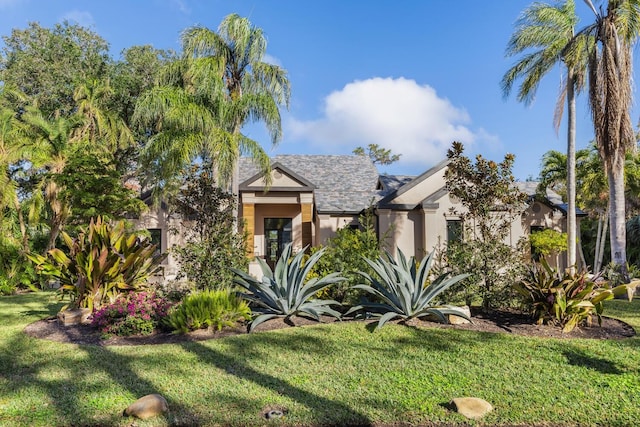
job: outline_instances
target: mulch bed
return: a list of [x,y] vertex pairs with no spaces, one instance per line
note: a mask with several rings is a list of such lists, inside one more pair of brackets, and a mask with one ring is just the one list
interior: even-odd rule
[[[405,323],[411,327],[424,328],[448,328],[549,338],[623,339],[635,336],[635,331],[631,326],[619,320],[603,317],[601,327],[597,323],[597,318],[592,326],[583,325],[569,333],[563,333],[560,327],[549,325],[536,325],[528,315],[517,312],[498,311],[490,313],[472,313],[473,324],[451,325],[413,319]],[[199,330],[187,334],[157,333],[145,336],[117,337],[102,339],[100,332],[90,325],[62,326],[55,317],[32,323],[25,328],[25,333],[33,337],[67,343],[104,346],[119,345],[142,345],[175,343],[189,341],[200,341],[238,335],[247,334],[246,324],[218,331]],[[285,328],[317,324],[318,322],[304,318],[294,318],[292,324],[279,319],[272,319],[258,326],[253,333]],[[323,320],[329,322],[336,320],[329,318]]]

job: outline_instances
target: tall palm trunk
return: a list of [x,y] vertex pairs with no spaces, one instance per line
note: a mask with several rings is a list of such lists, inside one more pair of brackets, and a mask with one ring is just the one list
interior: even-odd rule
[[575,116],[576,104],[574,88],[575,88],[575,80],[573,68],[568,67],[567,96],[568,133],[567,138],[567,197],[568,201],[567,218],[567,267],[574,273],[576,266],[576,247],[578,243],[577,234],[576,205],[576,150],[575,146],[576,132],[576,118]]
[[[609,0],[607,7],[607,15],[602,17],[596,12],[597,20],[596,33],[599,49],[593,49],[589,59],[589,101],[591,107],[598,150],[603,161],[609,185],[609,205],[611,260],[620,270],[623,280],[628,282],[628,274],[626,264],[626,245],[624,179],[624,163],[626,151],[635,147],[635,134],[630,116],[632,97],[631,87],[632,69],[632,59],[631,44],[636,35],[634,30],[630,36],[628,28],[616,28],[624,4],[623,0]],[[635,9],[623,9],[633,17]]]
[[607,173],[610,191],[609,205],[610,225],[610,238],[612,262],[620,269],[621,274],[625,281],[628,281],[628,273],[626,265],[626,225],[625,210],[626,204],[625,200],[624,169],[624,158],[618,161],[619,165],[608,168]]

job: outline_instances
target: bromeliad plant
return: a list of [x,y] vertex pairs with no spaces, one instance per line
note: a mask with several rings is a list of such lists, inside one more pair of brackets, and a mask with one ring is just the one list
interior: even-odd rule
[[145,285],[149,277],[155,272],[166,255],[155,255],[156,246],[151,244],[150,240],[125,230],[125,222],[121,221],[112,226],[98,217],[94,222],[93,218],[86,231],[81,231],[77,237],[73,238],[66,233],[61,233],[68,251],[56,248],[51,250],[44,256],[36,254],[28,255],[40,273],[58,281],[60,285],[59,291],[62,299],[69,295],[71,302],[61,310],[69,308],[87,308],[93,311],[99,308],[106,302],[112,303],[124,291],[139,290]]
[[258,325],[270,319],[277,317],[284,317],[287,321],[293,316],[309,317],[319,321],[321,315],[329,315],[339,319],[341,314],[329,306],[340,304],[333,300],[315,299],[316,293],[334,284],[346,280],[337,273],[331,273],[323,277],[315,277],[307,280],[308,274],[325,251],[314,252],[304,264],[304,250],[292,257],[292,244],[287,244],[273,271],[264,260],[257,258],[263,273],[263,279],[259,280],[240,270],[232,269],[236,276],[234,282],[249,292],[241,295],[256,306],[252,311],[257,315],[250,324],[250,332]]
[[588,325],[592,325],[592,316],[596,315],[599,326],[601,323],[601,317],[604,309],[603,302],[618,296],[626,296],[631,301],[636,285],[623,284],[610,289],[605,281],[598,282],[596,278],[589,276],[586,271],[573,273],[568,270],[563,274],[550,266],[546,260],[542,259],[539,264],[535,264],[530,268],[527,278],[514,286],[524,298],[538,324],[549,323],[558,325],[563,327],[563,332],[570,332],[585,321]]
[[407,258],[399,248],[397,254],[397,261],[387,251],[375,261],[365,259],[378,276],[376,278],[364,272],[359,273],[369,284],[359,284],[354,287],[365,291],[373,295],[383,302],[368,302],[352,308],[347,314],[359,311],[365,311],[379,318],[376,330],[390,320],[398,317],[406,321],[413,318],[432,317],[444,323],[448,323],[448,315],[455,315],[471,321],[469,317],[456,307],[443,305],[439,306],[432,305],[433,300],[448,288],[469,276],[468,274],[460,274],[449,278],[449,273],[444,273],[433,281],[429,280],[431,266],[434,258],[434,251],[418,267],[414,256]]

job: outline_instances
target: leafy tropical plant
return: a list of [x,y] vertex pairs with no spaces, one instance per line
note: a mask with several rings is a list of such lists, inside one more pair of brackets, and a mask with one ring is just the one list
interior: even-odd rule
[[125,230],[125,221],[120,221],[112,226],[98,217],[94,222],[93,218],[86,231],[81,231],[75,239],[63,232],[62,236],[68,249],[66,252],[57,248],[48,251],[46,255],[30,254],[29,258],[35,263],[39,272],[44,275],[59,281],[60,286],[59,290],[61,298],[69,296],[72,302],[62,309],[86,307],[93,311],[101,307],[104,301],[113,302],[123,291],[140,289],[157,269],[166,255],[155,255],[156,246],[147,239],[141,237],[135,233],[130,233]]
[[188,295],[181,303],[171,310],[166,321],[167,325],[179,333],[185,333],[194,330],[211,328],[219,331],[224,327],[230,327],[241,321],[247,321],[251,319],[251,310],[247,302],[228,290],[224,289],[217,290],[206,290]]
[[516,289],[523,295],[530,306],[531,313],[537,320],[538,324],[549,323],[563,326],[563,332],[569,332],[584,322],[591,326],[593,314],[598,318],[598,324],[601,324],[601,318],[604,308],[603,302],[618,296],[627,295],[630,301],[633,296],[635,285],[623,284],[612,288],[607,286],[607,282],[591,276],[585,271],[574,273],[568,270],[563,273],[549,266],[548,262],[544,259],[539,263],[535,264],[529,269],[528,277],[515,285]]
[[294,316],[310,317],[319,321],[321,315],[329,315],[339,319],[341,314],[329,306],[340,304],[333,300],[315,299],[316,293],[334,284],[346,280],[337,273],[331,273],[322,277],[307,278],[314,265],[321,257],[325,251],[321,250],[314,253],[304,262],[305,250],[301,251],[292,257],[292,244],[288,243],[284,248],[281,256],[278,260],[273,271],[263,259],[257,258],[264,276],[259,280],[241,270],[233,269],[236,276],[234,282],[249,292],[241,295],[256,306],[253,310],[257,315],[250,324],[250,331],[263,322],[276,317],[283,317],[287,320]]
[[367,302],[361,305],[353,307],[347,314],[363,310],[370,312],[379,319],[376,329],[382,327],[387,321],[399,317],[405,320],[429,316],[448,323],[447,315],[456,315],[472,321],[459,310],[452,306],[434,306],[431,301],[448,288],[469,276],[468,274],[461,274],[451,277],[446,273],[442,274],[434,280],[430,282],[430,271],[434,256],[435,250],[418,266],[415,257],[407,258],[399,248],[397,254],[397,260],[387,251],[375,261],[368,259],[366,261],[379,277],[372,276],[365,272],[359,272],[370,285],[360,284],[354,286],[373,295],[383,302]]

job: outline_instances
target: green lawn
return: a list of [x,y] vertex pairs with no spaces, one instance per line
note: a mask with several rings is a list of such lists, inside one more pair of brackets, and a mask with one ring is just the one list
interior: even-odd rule
[[[138,426],[165,425],[362,425],[385,423],[468,425],[464,418],[446,408],[452,397],[474,396],[489,400],[497,409],[483,421],[488,425],[537,424],[632,426],[640,419],[640,338],[617,341],[539,339],[455,330],[422,330],[390,324],[372,334],[362,323],[348,322],[259,333],[210,341],[156,346],[120,347],[77,346],[29,338],[21,331],[29,323],[55,313],[59,306],[49,293],[0,297],[0,426],[103,425],[129,426],[133,420],[121,417],[123,409],[136,398],[155,391],[166,396],[172,412],[166,418],[135,422]],[[609,301],[606,313],[626,320],[640,331],[640,299],[633,302]],[[283,406],[289,411],[283,420],[268,421],[260,417],[263,408]]]

